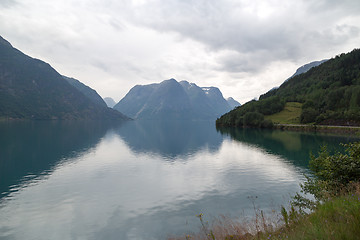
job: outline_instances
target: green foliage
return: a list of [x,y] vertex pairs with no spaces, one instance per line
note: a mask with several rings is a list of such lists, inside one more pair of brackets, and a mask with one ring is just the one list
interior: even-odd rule
[[246,126],[243,118],[246,113],[255,112],[263,114],[266,119],[271,120],[265,116],[268,116],[283,110],[286,102],[294,102],[303,103],[300,118],[300,123],[312,123],[328,125],[360,125],[360,49],[355,49],[347,54],[342,54],[318,66],[311,69],[305,73],[296,76],[286,81],[277,89],[273,89],[261,96],[259,101],[251,101],[222,116],[217,121],[217,126]]
[[284,109],[280,112],[271,115],[265,116],[265,119],[272,121],[273,123],[282,124],[299,124],[300,122],[300,117],[302,109],[302,105],[301,103],[293,102],[287,102],[285,105]]
[[300,102],[304,103],[301,116],[301,123],[308,123],[326,124],[337,125],[360,125],[360,49],[355,49],[347,54],[343,54],[320,65],[311,69],[307,72],[296,76],[283,83],[279,88],[270,91],[260,97],[260,101],[276,96],[278,96],[288,102]]
[[256,112],[246,112],[243,118],[243,123],[245,126],[256,127],[261,127],[262,122],[264,121],[264,115],[260,113]]
[[233,110],[219,118],[216,122],[217,126],[226,126],[249,127],[266,127],[268,128],[274,126],[270,120],[265,120],[264,115],[270,115],[279,112],[283,109],[285,105],[285,101],[283,101],[280,97],[275,96],[262,101],[257,101],[253,100]]
[[315,197],[315,201],[310,200],[299,194],[296,195],[294,203],[301,208],[307,208],[314,209],[319,203],[335,196],[339,196],[345,192],[350,192],[354,191],[354,183],[360,182],[360,142],[355,143],[346,144],[345,154],[339,152],[333,155],[330,155],[325,146],[321,150],[318,157],[311,156],[310,165],[310,169],[312,172],[312,176],[307,176],[307,179],[302,186],[301,184],[302,192],[306,194],[311,194]]

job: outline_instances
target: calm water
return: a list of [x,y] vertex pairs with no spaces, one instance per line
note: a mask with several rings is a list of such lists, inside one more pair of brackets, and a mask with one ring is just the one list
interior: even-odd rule
[[252,214],[253,198],[257,207],[265,210],[276,209],[282,204],[286,204],[292,194],[299,190],[298,186],[307,170],[309,151],[316,153],[323,144],[328,144],[330,149],[335,150],[340,142],[350,142],[350,138],[277,131],[242,130],[226,129],[217,131],[213,122],[172,123],[138,122],[134,121],[118,125],[106,125],[98,123],[62,122],[0,123],[0,239],[165,239],[170,235],[179,235],[199,230],[199,220],[195,216],[201,212],[210,219],[221,214],[232,216],[247,215]]

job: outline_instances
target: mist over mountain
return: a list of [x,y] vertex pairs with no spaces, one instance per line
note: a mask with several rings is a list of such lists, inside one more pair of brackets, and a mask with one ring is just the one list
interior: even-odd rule
[[[72,79],[65,80],[60,74],[47,63],[37,59],[31,58],[15,48],[6,40],[0,37],[0,118],[11,119],[91,119],[95,120],[108,119],[124,120],[128,118],[119,112],[106,107],[97,97],[97,93],[93,90],[77,81]],[[98,99],[95,101],[93,97]]]
[[184,81],[179,82],[174,79],[170,79],[158,83],[147,85],[138,85],[132,88],[124,98],[119,101],[113,108],[133,118],[142,119],[179,119],[202,120],[213,120],[232,109],[228,102],[224,98],[219,89],[215,87],[200,87],[195,84]]
[[111,108],[113,108],[116,104],[116,102],[110,97],[106,97],[103,99],[107,106]]

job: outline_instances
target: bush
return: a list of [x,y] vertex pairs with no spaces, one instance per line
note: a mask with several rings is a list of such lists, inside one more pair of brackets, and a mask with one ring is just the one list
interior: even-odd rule
[[260,113],[256,112],[249,112],[244,115],[243,122],[244,126],[255,127],[261,127],[262,123],[264,120],[264,115]]
[[360,182],[360,142],[354,143],[344,145],[346,148],[346,154],[338,153],[331,156],[325,147],[323,147],[320,152],[318,157],[311,156],[310,165],[310,169],[313,175],[311,177],[307,176],[307,179],[303,185],[301,185],[302,191],[300,192],[307,194],[312,194],[315,198],[315,202],[305,198],[299,194],[296,194],[294,204],[300,207],[311,208],[315,207],[319,203],[335,196],[339,196],[345,192],[351,192],[355,189],[351,189],[356,185],[354,184]]
[[307,109],[303,109],[300,117],[301,123],[310,123],[315,122],[316,119],[319,114],[320,113],[316,110],[312,108],[305,108]]

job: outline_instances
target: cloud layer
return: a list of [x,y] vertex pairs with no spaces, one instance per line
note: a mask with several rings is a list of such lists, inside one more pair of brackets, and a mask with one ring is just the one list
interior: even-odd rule
[[28,54],[42,59],[50,63],[62,74],[74,77],[96,89],[103,97],[110,96],[119,101],[133,85],[156,82],[173,77],[194,82],[201,86],[218,86],[226,96],[233,96],[243,103],[280,84],[295,71],[297,67],[311,61],[332,57],[337,54],[350,51],[358,46],[360,38],[360,1],[313,0],[291,1],[269,0],[265,1],[255,0],[234,1],[230,0],[207,1],[203,0],[139,0],[127,1],[105,0],[66,0],[62,1],[48,0],[31,1],[21,0],[6,0],[0,2],[0,34],[18,48]]

